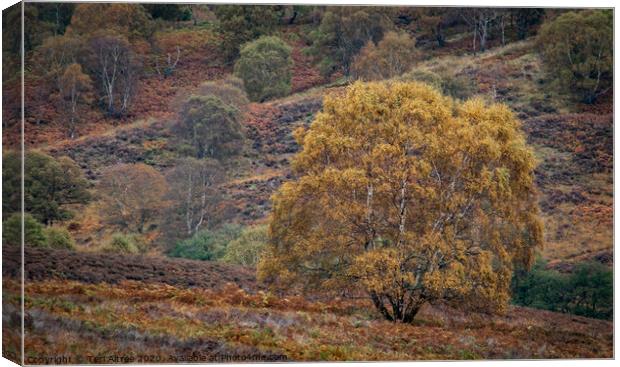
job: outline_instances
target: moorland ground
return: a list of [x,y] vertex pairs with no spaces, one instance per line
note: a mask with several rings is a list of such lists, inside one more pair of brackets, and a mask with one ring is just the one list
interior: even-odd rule
[[[67,355],[82,363],[93,363],[86,355],[158,356],[168,362],[195,354],[216,358],[228,355],[255,355],[267,360],[283,355],[288,360],[417,360],[422,359],[609,358],[613,357],[613,323],[606,321],[512,305],[504,316],[457,310],[442,304],[426,305],[412,324],[396,324],[383,320],[367,300],[330,293],[303,294],[293,289],[287,294],[273,293],[257,281],[253,267],[166,257],[166,250],[175,244],[157,245],[140,255],[103,253],[99,250],[112,235],[94,203],[74,206],[78,214],[64,224],[76,241],[75,251],[26,247],[26,331],[26,356]],[[546,245],[538,253],[548,268],[569,274],[578,263],[593,261],[612,267],[613,251],[613,138],[612,89],[591,104],[578,103],[552,89],[532,37],[502,45],[498,36],[490,39],[485,52],[471,53],[471,34],[463,23],[447,29],[444,47],[435,47],[429,42],[418,45],[424,55],[414,70],[441,74],[464,82],[454,88],[466,98],[476,95],[508,105],[522,122],[523,130],[539,161],[535,173]],[[181,100],[196,91],[203,82],[221,79],[234,71],[231,65],[221,60],[214,15],[206,8],[195,8],[193,20],[160,29],[156,36],[162,46],[173,41],[184,50],[172,74],[146,73],[137,80],[132,110],[120,119],[102,113],[97,105],[86,113],[87,121],[76,126],[77,138],[70,139],[53,102],[42,97],[37,89],[39,81],[34,73],[26,75],[27,112],[24,139],[27,147],[56,157],[67,156],[77,163],[93,188],[111,165],[144,163],[163,173],[172,167],[180,155],[174,131]],[[250,102],[241,122],[246,138],[241,154],[226,164],[227,178],[219,184],[226,221],[246,225],[265,224],[271,209],[270,196],[292,176],[290,161],[299,148],[292,134],[297,127],[309,127],[326,94],[340,92],[351,82],[340,74],[325,76],[304,49],[308,46],[307,25],[281,24],[278,35],[292,48],[291,94],[262,102]],[[19,248],[3,247],[3,350],[14,357],[19,349]],[[3,146],[17,148],[20,140],[18,80],[3,78]]]

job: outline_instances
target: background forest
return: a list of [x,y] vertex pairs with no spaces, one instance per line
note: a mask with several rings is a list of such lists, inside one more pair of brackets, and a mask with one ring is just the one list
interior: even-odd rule
[[[25,87],[25,207],[27,356],[68,353],[87,364],[83,353],[136,355],[157,351],[170,363],[194,353],[246,355],[295,360],[329,360],[611,357],[613,301],[613,134],[613,12],[609,10],[467,8],[193,5],[166,4],[26,3],[24,9]],[[287,221],[307,193],[288,184],[323,168],[319,155],[350,143],[346,140],[312,140],[328,120],[346,130],[346,121],[365,121],[365,110],[383,114],[385,106],[401,106],[397,95],[432,104],[416,113],[501,120],[501,124],[453,135],[456,124],[433,130],[440,151],[462,144],[484,152],[496,147],[486,140],[506,135],[513,157],[526,157],[524,187],[512,186],[511,194],[527,196],[527,219],[519,218],[533,245],[518,263],[511,252],[507,273],[494,278],[504,289],[487,296],[507,305],[494,310],[460,307],[447,300],[456,286],[429,301],[405,323],[393,324],[398,307],[387,313],[356,287],[334,287],[332,292],[306,288],[313,279],[337,278],[332,271],[303,272],[283,289],[272,286],[271,277],[284,278],[309,263],[304,252],[278,248],[274,243],[292,241]],[[3,11],[3,303],[3,348],[6,357],[17,358],[19,338],[14,317],[19,307],[19,248],[21,240],[21,69],[21,7],[15,6]],[[345,274],[376,292],[390,276],[390,257],[362,258],[355,269],[381,269],[380,282],[362,271]],[[333,259],[334,230],[299,225]],[[339,213],[355,213],[355,205],[303,209],[337,222]],[[503,243],[528,247],[500,230]],[[390,247],[390,239],[375,235],[377,246]],[[351,135],[362,141],[372,125]],[[492,207],[509,217],[516,214],[498,204]],[[523,162],[501,158],[512,169]],[[513,198],[499,188],[496,198]],[[440,279],[451,284],[467,276]],[[338,191],[338,180],[328,182]]]

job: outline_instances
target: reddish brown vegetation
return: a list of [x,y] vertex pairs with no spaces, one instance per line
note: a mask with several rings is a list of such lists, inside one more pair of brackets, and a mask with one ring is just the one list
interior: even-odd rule
[[[30,355],[61,354],[79,358],[77,351],[86,350],[95,355],[100,353],[133,356],[140,354],[151,354],[170,362],[169,357],[199,355],[214,359],[219,355],[261,355],[265,357],[278,355],[290,360],[386,360],[528,358],[610,358],[613,354],[613,326],[611,322],[512,306],[506,316],[464,312],[440,305],[423,307],[417,321],[412,324],[390,323],[369,309],[368,301],[360,299],[324,298],[311,301],[304,297],[243,290],[231,283],[219,289],[189,288],[148,282],[125,281],[115,284],[89,284],[65,280],[47,279],[26,284],[26,350]],[[18,325],[18,305],[12,301],[3,308],[6,318],[15,322],[5,323],[5,348],[13,349],[20,337],[10,327]],[[13,300],[20,291],[20,282],[6,277],[3,285],[6,296]],[[83,359],[81,363],[94,363]]]
[[[254,355],[267,360],[281,354],[292,360],[361,360],[613,357],[613,324],[609,322],[512,306],[504,316],[462,312],[442,305],[425,305],[414,324],[395,324],[381,320],[366,300],[339,298],[332,294],[272,294],[256,282],[253,269],[207,262],[140,256],[26,248],[26,350],[33,355],[72,355],[81,350],[93,354],[189,356],[195,353],[214,358],[224,355]],[[477,91],[511,106],[524,122],[524,130],[541,160],[535,175],[542,194],[540,203],[545,221],[549,267],[570,272],[576,263],[589,259],[613,266],[613,189],[611,175],[613,168],[613,92],[600,97],[594,105],[562,106],[547,90],[538,60],[527,43],[454,59],[459,66],[455,75],[477,81]],[[40,78],[26,72],[26,146],[39,147],[53,155],[73,157],[92,182],[98,180],[104,168],[119,163],[146,163],[161,171],[168,169],[178,154],[170,128],[176,119],[177,103],[205,81],[219,79],[232,70],[221,61],[216,36],[210,30],[185,28],[164,30],[154,36],[155,48],[142,50],[144,67],[129,114],[120,120],[106,117],[96,102],[77,128],[77,140],[67,140],[67,131]],[[289,157],[299,149],[291,134],[297,126],[307,126],[322,105],[322,95],[313,91],[279,101],[250,105],[244,124],[250,147],[239,160],[243,171],[235,171],[221,188],[227,198],[221,203],[231,220],[247,224],[264,221],[271,208],[270,195],[290,176]],[[15,351],[21,340],[19,306],[20,248],[3,248],[4,301],[3,347]],[[293,24],[283,31],[292,34],[292,93],[300,92],[327,82],[303,50],[306,45],[300,28]],[[3,144],[8,148],[20,145],[20,80],[16,77],[3,83]],[[423,51],[429,58],[470,54],[472,39],[470,31],[440,47]],[[85,212],[85,221],[75,220],[67,224],[79,243],[97,246],[95,217]],[[182,50],[174,71],[166,76],[156,71],[153,55],[165,61],[167,54],[175,55],[177,46]],[[501,44],[497,37],[486,42],[489,49]],[[559,114],[566,109],[580,113]],[[333,74],[332,81],[343,75]]]
[[555,260],[549,261],[546,267],[548,269],[554,269],[561,272],[566,273],[572,272],[579,263],[592,261],[597,262],[612,267],[613,265],[613,251],[609,250],[604,250],[600,251],[591,252],[576,256],[570,259],[564,260]]
[[551,267],[569,271],[575,261],[591,259],[613,265],[606,255],[612,251],[613,194],[611,174],[613,167],[613,118],[611,114],[578,113],[580,114],[547,114],[525,120],[524,127],[529,142],[542,152],[540,164],[536,170],[536,181],[543,194],[540,205],[546,218],[545,232],[547,239],[546,252],[549,259],[567,261],[553,261]]
[[[156,73],[154,68],[147,68],[138,83],[130,112],[121,119],[106,116],[95,104],[77,129],[77,136],[98,135],[119,125],[123,125],[136,120],[151,118],[161,119],[173,117],[176,112],[176,107],[173,102],[178,95],[186,95],[204,81],[218,79],[231,70],[221,65],[214,37],[202,32],[181,32],[182,37],[160,37],[161,48],[165,51],[178,45],[182,51],[178,64],[172,74],[167,77]],[[31,147],[56,143],[67,139],[67,131],[60,120],[61,116],[46,91],[50,88],[34,75],[26,75],[25,102],[26,110],[25,143]],[[4,97],[3,117],[6,121],[3,133],[5,147],[16,147],[20,142],[20,94],[19,86],[20,80],[16,79],[3,87]],[[144,62],[149,61],[145,55]],[[174,35],[179,32],[169,32]]]
[[310,97],[298,101],[286,102],[274,102],[266,104],[250,104],[244,124],[246,129],[246,136],[250,139],[252,149],[248,154],[251,164],[243,178],[232,181],[224,185],[226,191],[230,199],[228,203],[235,216],[245,223],[251,223],[265,219],[271,208],[270,196],[276,191],[284,180],[290,178],[289,165],[289,159],[291,154],[296,152],[299,148],[292,135],[293,130],[299,126],[308,126],[312,116],[321,108],[321,99]]
[[291,83],[292,85],[291,93],[296,93],[324,83],[325,80],[318,70],[313,64],[312,58],[303,54],[303,49],[306,45],[302,42],[296,42],[293,47],[291,56],[293,60],[292,79]]
[[581,114],[557,115],[546,115],[525,121],[524,127],[530,143],[548,146],[565,152],[574,154],[573,159],[574,163],[586,172],[610,172],[613,168],[613,114],[601,114],[583,113]]
[[[256,290],[255,278],[252,270],[236,266],[219,263],[157,257],[95,253],[80,253],[72,251],[25,247],[25,276],[27,281],[36,281],[53,278],[78,281],[95,284],[102,282],[114,284],[127,280],[134,280],[146,283],[166,284],[183,287],[220,288],[229,283],[235,283],[241,288]],[[20,272],[19,259],[20,247],[6,247],[3,251],[3,277],[19,277]]]
[[299,101],[291,102],[264,104],[252,104],[246,119],[246,124],[248,131],[247,136],[253,140],[253,147],[259,153],[273,156],[297,152],[298,147],[292,136],[292,132],[300,123],[308,125],[312,116],[322,107],[322,102],[320,98],[307,98]]

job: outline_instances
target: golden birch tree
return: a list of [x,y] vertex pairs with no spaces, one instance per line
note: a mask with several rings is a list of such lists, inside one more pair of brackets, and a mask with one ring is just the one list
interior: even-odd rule
[[258,271],[260,280],[286,286],[293,284],[326,289],[357,288],[366,293],[381,314],[388,320],[410,322],[424,303],[443,300],[482,309],[501,311],[507,306],[513,265],[519,263],[530,266],[534,249],[542,244],[542,227],[538,214],[537,197],[533,174],[535,159],[520,130],[520,124],[508,107],[499,104],[486,105],[481,99],[458,103],[420,82],[357,83],[348,88],[344,94],[325,97],[323,108],[307,131],[301,130],[295,134],[302,149],[292,161],[296,179],[283,185],[273,198],[273,209],[269,229],[270,243],[260,261]]

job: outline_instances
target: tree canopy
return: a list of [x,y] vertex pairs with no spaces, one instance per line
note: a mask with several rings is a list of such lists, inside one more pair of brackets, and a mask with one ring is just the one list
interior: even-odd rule
[[235,65],[235,74],[242,79],[246,92],[251,100],[261,102],[273,98],[285,96],[290,93],[292,75],[291,70],[293,63],[291,56],[291,47],[279,38],[271,36],[264,36],[254,41],[246,44],[242,47],[239,59]]
[[338,70],[342,70],[348,76],[353,58],[368,41],[379,42],[386,31],[393,29],[394,25],[390,18],[392,14],[392,10],[388,8],[338,7],[331,7],[323,15],[320,26],[311,36],[313,40],[312,49],[313,53],[321,58],[321,68],[323,73],[328,75]]
[[108,168],[104,173],[99,184],[99,191],[102,197],[101,204],[101,211],[107,223],[116,226],[127,233],[136,232],[142,234],[152,225],[157,226],[163,212],[168,204],[164,197],[168,191],[168,186],[164,176],[154,168],[145,164],[140,163],[136,164],[121,164]]
[[538,216],[537,197],[533,176],[535,161],[533,153],[527,146],[518,121],[507,107],[499,104],[487,106],[481,99],[458,103],[421,83],[357,83],[341,94],[325,96],[323,111],[317,115],[309,130],[296,132],[302,150],[291,163],[298,179],[283,184],[273,198],[273,212],[270,223],[270,243],[259,264],[259,279],[277,284],[336,289],[358,287],[365,291],[385,318],[390,320],[411,321],[424,302],[446,300],[476,308],[503,311],[508,302],[513,263],[531,265],[534,249],[542,244],[542,227]]
[[242,147],[244,136],[240,122],[241,114],[237,107],[227,104],[215,95],[202,96],[198,95],[191,95],[182,107],[180,113],[181,120],[179,125],[180,133],[190,143],[197,159],[206,157],[218,159],[225,158],[238,152]]
[[253,267],[257,264],[268,241],[267,226],[263,225],[245,227],[240,235],[229,243],[226,248],[225,254],[222,259],[223,261],[240,265]]
[[359,54],[355,57],[352,67],[352,73],[355,78],[366,80],[375,80],[388,79],[402,74],[406,72],[411,68],[418,57],[418,53],[415,48],[415,39],[411,38],[407,33],[388,32],[376,46],[371,40],[361,49]]
[[83,3],[76,6],[71,19],[67,32],[73,35],[82,35],[89,36],[102,30],[111,33],[116,33],[124,36],[131,40],[143,39],[151,36],[154,30],[152,20],[150,15],[142,5],[117,3]]
[[[88,189],[88,184],[80,168],[74,161],[67,157],[54,158],[48,155],[36,151],[26,152],[24,164],[24,211],[30,213],[38,220],[47,224],[72,218],[73,212],[67,207],[71,204],[84,204],[91,198]],[[9,152],[3,155],[3,212],[7,215],[21,211],[21,158],[18,152]]]
[[267,35],[272,33],[282,13],[277,6],[253,5],[220,5],[215,8],[215,13],[219,21],[219,31],[222,35],[221,48],[226,60],[230,62],[235,60],[239,55],[239,50],[242,45],[263,35]]
[[22,246],[22,218],[23,220],[23,227],[24,231],[23,244],[27,246],[42,247],[46,247],[46,240],[44,232],[44,226],[31,215],[27,213],[24,213],[23,218],[21,213],[14,213],[3,222],[3,229],[2,233],[3,245],[16,246]]
[[83,72],[80,64],[74,63],[69,65],[59,79],[59,96],[64,116],[70,138],[74,138],[76,133],[76,126],[80,120],[80,115],[85,112],[83,106],[92,101],[93,88],[91,80],[89,76]]
[[613,86],[613,15],[611,11],[602,10],[583,12],[566,12],[553,21],[543,25],[537,38],[538,46],[548,72],[564,91],[570,91],[580,100],[587,103],[593,103],[597,97],[606,92]]

